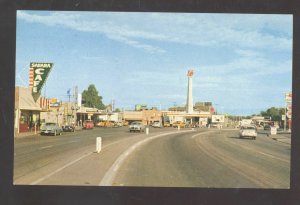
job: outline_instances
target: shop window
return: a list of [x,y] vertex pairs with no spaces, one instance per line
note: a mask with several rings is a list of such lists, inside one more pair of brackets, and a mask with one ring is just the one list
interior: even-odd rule
[[21,113],[20,122],[20,124],[27,124],[28,122],[28,117],[23,113]]

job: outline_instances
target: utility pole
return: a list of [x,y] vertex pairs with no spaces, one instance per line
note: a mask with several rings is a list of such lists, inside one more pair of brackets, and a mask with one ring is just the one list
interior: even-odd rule
[[287,119],[287,102],[285,102],[285,112],[284,125],[284,131],[286,131]]

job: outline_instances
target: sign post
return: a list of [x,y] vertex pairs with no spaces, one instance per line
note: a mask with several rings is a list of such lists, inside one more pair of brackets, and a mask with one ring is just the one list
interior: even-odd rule
[[272,135],[276,135],[277,133],[277,128],[275,127],[271,127],[270,134]]
[[289,92],[285,94],[285,103],[286,101],[285,115],[286,117],[284,123],[285,121],[284,127],[284,131],[286,131],[287,121],[289,122],[288,127],[289,132],[291,128],[291,123],[290,123],[292,116],[292,92]]
[[101,137],[97,137],[96,140],[96,152],[99,153],[100,153],[102,144],[102,138]]

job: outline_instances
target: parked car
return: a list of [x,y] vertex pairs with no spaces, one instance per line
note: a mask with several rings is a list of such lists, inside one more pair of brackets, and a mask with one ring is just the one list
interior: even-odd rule
[[145,130],[145,125],[141,122],[135,121],[137,122],[132,122],[129,126],[129,130],[130,132],[134,131],[135,133],[135,131],[144,132]]
[[218,123],[212,122],[214,123],[211,123],[209,124],[211,128],[219,128],[220,126],[220,124]]
[[71,125],[66,125],[62,127],[63,131],[66,132],[74,132],[75,131],[75,127]]
[[267,124],[265,125],[264,126],[264,130],[270,130],[271,129],[271,125]]
[[123,126],[123,122],[115,122],[114,125],[114,127],[122,127]]
[[63,129],[56,123],[45,123],[45,124],[41,126],[41,129],[40,134],[43,135],[53,135],[55,136],[59,134],[60,136],[63,131]]
[[257,130],[255,126],[242,126],[240,130],[240,138],[247,137],[249,137],[253,139],[256,139],[257,135]]
[[173,127],[178,128],[176,127],[185,128],[186,124],[185,123],[180,121],[177,121],[173,123],[172,126]]
[[86,129],[93,129],[94,127],[94,122],[91,120],[85,120],[83,124],[83,128]]
[[171,126],[170,122],[166,121],[163,123],[164,128],[165,127],[170,127]]
[[157,121],[153,123],[152,126],[152,127],[157,128],[162,128],[162,126],[161,122]]

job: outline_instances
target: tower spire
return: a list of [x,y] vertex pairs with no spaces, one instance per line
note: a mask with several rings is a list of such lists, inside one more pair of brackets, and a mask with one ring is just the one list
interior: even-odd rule
[[187,99],[186,112],[191,114],[192,112],[193,114],[193,102],[192,87],[192,79],[194,72],[194,70],[190,70],[192,69],[188,70],[187,74],[188,80],[188,84]]

